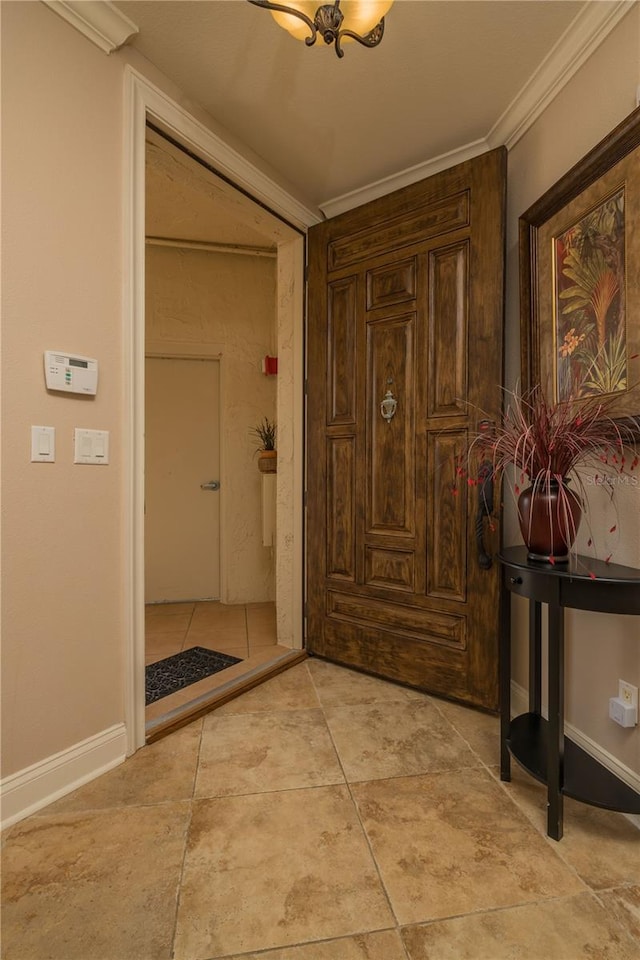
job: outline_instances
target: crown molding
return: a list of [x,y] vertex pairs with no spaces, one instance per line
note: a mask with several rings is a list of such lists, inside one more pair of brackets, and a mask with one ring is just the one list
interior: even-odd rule
[[42,0],[48,7],[108,54],[119,48],[132,36],[138,32],[138,27],[108,0]]
[[588,58],[627,13],[636,5],[637,0],[618,0],[614,3],[589,2],[579,13],[539,67],[516,96],[485,137],[356,190],[321,203],[320,208],[327,218],[332,217],[403,187],[442,171],[448,167],[472,158],[487,150],[503,145],[510,149],[514,146]]
[[595,2],[588,3],[577,16],[489,132],[486,138],[490,148],[505,144],[509,150],[514,146],[618,23],[636,4],[636,0],[619,0],[615,4]]
[[[544,60],[484,138],[428,160],[358,189],[323,202],[318,206],[325,217],[331,217],[442,171],[448,167],[472,158],[489,149],[504,144],[509,150],[513,147],[622,18],[636,5],[637,0],[618,0],[614,3],[589,2],[580,12]],[[41,0],[52,10],[68,22],[108,54],[121,46],[138,31],[138,27],[108,0]]]
[[399,189],[427,178],[457,164],[473,158],[487,151],[490,147],[485,139],[479,139],[461,147],[438,156],[355,190],[319,204],[320,209],[327,218],[333,217]]
[[322,218],[317,211],[309,208],[232,147],[228,143],[185,110],[145,76],[128,64],[125,67],[126,90],[132,116],[138,114],[152,120],[165,132],[211,164],[217,173],[228,178],[231,182],[294,228],[303,233],[311,226],[320,222]]

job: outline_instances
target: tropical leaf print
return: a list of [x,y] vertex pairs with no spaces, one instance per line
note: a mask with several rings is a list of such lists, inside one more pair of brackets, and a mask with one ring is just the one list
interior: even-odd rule
[[555,242],[556,271],[555,312],[557,352],[557,383],[558,399],[563,400],[625,390],[627,383],[627,351],[626,347],[624,245],[625,241],[624,190],[620,190],[558,237]]

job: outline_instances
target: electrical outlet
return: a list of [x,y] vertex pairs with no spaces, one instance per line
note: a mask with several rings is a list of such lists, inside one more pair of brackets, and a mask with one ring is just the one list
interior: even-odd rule
[[619,689],[618,698],[623,704],[637,708],[638,704],[638,687],[634,686],[626,681],[619,680]]

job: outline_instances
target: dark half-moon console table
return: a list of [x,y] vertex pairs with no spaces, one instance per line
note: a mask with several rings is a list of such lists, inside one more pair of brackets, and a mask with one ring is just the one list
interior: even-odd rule
[[[564,608],[640,616],[640,570],[583,557],[572,557],[569,563],[553,565],[528,560],[526,547],[505,547],[498,556],[503,570],[500,649],[501,779],[509,782],[511,755],[538,780],[546,784],[548,793],[547,834],[560,841],[563,831],[563,795],[597,806],[628,813],[640,813],[640,795],[564,735]],[[511,593],[529,599],[529,711],[510,720],[511,653]],[[548,604],[548,721],[541,714],[541,606]]]

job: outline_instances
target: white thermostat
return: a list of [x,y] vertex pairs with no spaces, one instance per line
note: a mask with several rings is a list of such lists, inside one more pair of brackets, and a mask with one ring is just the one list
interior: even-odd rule
[[92,358],[50,351],[45,351],[44,356],[46,387],[50,390],[93,395],[97,394],[98,372],[98,361]]

